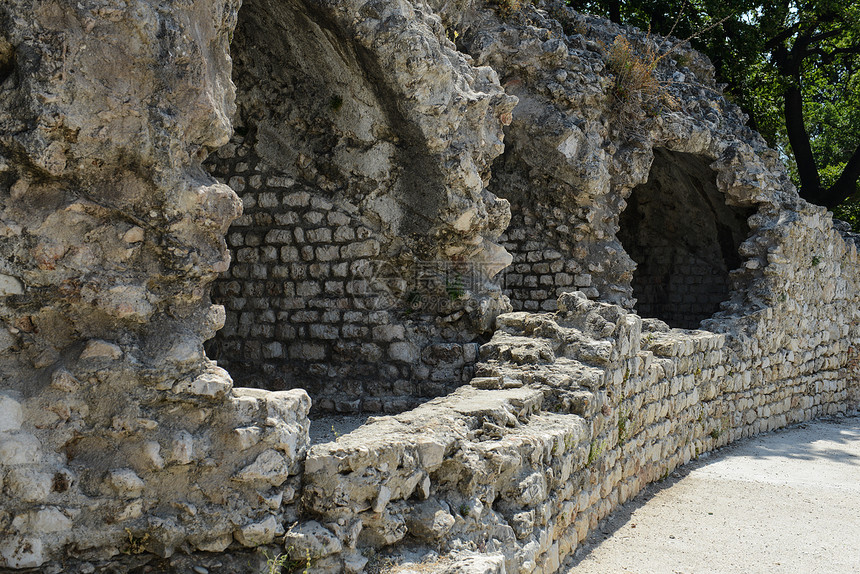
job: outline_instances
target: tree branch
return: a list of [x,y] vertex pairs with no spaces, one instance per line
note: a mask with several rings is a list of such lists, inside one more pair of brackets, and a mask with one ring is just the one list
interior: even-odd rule
[[828,189],[824,193],[824,200],[821,204],[830,209],[831,209],[857,193],[857,183],[860,178],[860,145],[849,160],[836,182]]
[[796,162],[801,185],[800,194],[803,198],[817,203],[821,194],[821,183],[817,167],[810,143],[810,139],[805,127],[803,112],[803,104],[802,95],[799,85],[799,78],[795,78],[795,81],[788,86],[784,94],[784,113],[788,137]]

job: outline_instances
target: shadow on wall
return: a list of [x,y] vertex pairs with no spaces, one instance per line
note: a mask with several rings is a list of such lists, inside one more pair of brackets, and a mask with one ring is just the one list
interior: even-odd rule
[[232,187],[243,200],[244,215],[235,221],[226,235],[233,257],[231,268],[213,285],[213,300],[226,308],[225,326],[206,346],[207,354],[229,370],[238,385],[272,389],[305,388],[313,398],[315,410],[343,412],[401,412],[430,397],[444,395],[471,378],[479,334],[454,315],[464,288],[453,282],[441,285],[441,295],[417,310],[410,295],[425,286],[414,261],[432,259],[432,230],[446,197],[444,177],[438,159],[430,153],[419,127],[405,118],[375,58],[356,41],[348,41],[324,9],[300,0],[248,0],[242,5],[231,49],[237,96],[234,138],[205,162],[211,173]]
[[720,304],[730,296],[730,272],[742,263],[737,249],[750,233],[746,220],[755,210],[729,206],[716,186],[716,173],[710,167],[711,160],[704,156],[654,148],[654,159],[647,182],[634,188],[628,200],[628,206],[620,215],[618,237],[627,252],[638,265],[631,281],[639,315],[661,319],[673,327],[693,329],[698,328],[700,322],[720,310]]

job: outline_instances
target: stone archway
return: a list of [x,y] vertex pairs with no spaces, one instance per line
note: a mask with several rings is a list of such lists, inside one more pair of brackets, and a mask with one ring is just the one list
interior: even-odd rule
[[[241,196],[245,211],[226,234],[233,258],[231,268],[214,284],[213,299],[226,307],[226,325],[207,346],[208,355],[229,369],[239,384],[272,389],[307,388],[318,410],[345,412],[400,412],[430,397],[442,395],[470,379],[490,311],[502,306],[498,293],[483,294],[493,304],[482,307],[459,270],[480,267],[481,257],[468,258],[483,237],[452,239],[457,249],[441,250],[442,237],[488,223],[489,197],[458,202],[453,194],[468,183],[481,187],[481,178],[452,177],[449,162],[428,135],[426,108],[415,114],[402,104],[405,74],[393,74],[385,52],[354,37],[337,12],[304,0],[247,0],[241,8],[231,48],[236,95],[235,132],[230,142],[208,158],[206,167]],[[438,97],[435,85],[409,101]],[[411,94],[426,78],[408,78]],[[493,106],[514,105],[497,97]],[[424,32],[407,28],[398,34]],[[478,280],[473,292],[485,288]]]
[[720,303],[728,299],[730,291],[730,272],[741,264],[738,246],[750,234],[746,219],[752,214],[751,210],[727,205],[724,197],[716,187],[716,173],[710,167],[710,160],[704,156],[655,148],[654,159],[647,182],[634,188],[619,219],[618,237],[628,254],[637,264],[632,283],[638,313],[643,316],[659,318],[675,328],[698,328],[699,323],[720,309]]

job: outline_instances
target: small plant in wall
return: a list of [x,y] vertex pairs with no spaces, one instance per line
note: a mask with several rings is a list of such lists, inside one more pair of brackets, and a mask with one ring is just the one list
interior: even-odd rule
[[125,531],[127,534],[127,546],[123,553],[131,555],[137,555],[146,551],[146,547],[150,539],[149,533],[137,534],[133,533],[130,529],[126,528]]
[[601,441],[594,439],[590,445],[588,454],[587,459],[586,466],[589,466],[600,457],[603,452],[605,448],[605,444]]
[[304,560],[291,559],[290,557],[293,547],[289,547],[286,553],[269,554],[268,550],[262,548],[261,552],[266,560],[266,568],[263,574],[291,574],[295,573],[310,574],[313,562],[309,548],[306,548]]
[[[666,39],[658,43],[653,39],[649,30],[642,45],[638,50],[623,36],[617,36],[609,47],[604,46],[604,58],[607,68],[614,75],[613,93],[620,118],[629,122],[640,119],[644,116],[651,117],[657,115],[665,108],[675,109],[679,102],[667,92],[668,82],[661,82],[655,75],[659,64],[670,56],[675,55],[676,48],[726,21],[730,17],[726,17],[696,32],[684,40],[664,50]],[[686,1],[682,6],[667,37],[671,36],[679,22],[686,6]],[[681,65],[685,56],[674,57],[676,65]]]
[[645,114],[651,116],[655,115],[664,106],[674,107],[678,104],[666,91],[654,73],[659,63],[665,55],[657,55],[652,48],[648,48],[642,53],[638,53],[626,38],[619,35],[606,50],[605,59],[607,67],[614,77],[613,94],[620,112],[635,115]]
[[626,412],[622,411],[619,413],[618,424],[618,444],[623,445],[632,433],[633,416],[631,412]]
[[524,5],[530,3],[530,0],[491,0],[491,3],[495,6],[497,11],[502,18],[506,20],[510,18],[521,11]]

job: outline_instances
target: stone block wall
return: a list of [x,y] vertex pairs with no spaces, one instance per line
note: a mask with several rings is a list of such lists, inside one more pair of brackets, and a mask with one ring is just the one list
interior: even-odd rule
[[[397,417],[380,417],[334,443],[313,446],[307,460],[303,501],[307,509],[327,524],[348,524],[357,533],[342,553],[327,554],[320,563],[335,571],[344,557],[355,556],[362,549],[406,541],[467,555],[475,553],[504,560],[505,571],[552,573],[611,510],[682,464],[734,440],[818,416],[852,412],[860,395],[860,381],[846,342],[799,330],[790,333],[796,344],[812,350],[797,355],[787,349],[750,349],[751,341],[729,334],[668,329],[658,321],[644,320],[615,306],[591,302],[583,293],[562,294],[556,314],[513,313],[499,317],[499,329],[491,342],[483,346],[479,373],[470,386]],[[739,320],[747,327],[772,332],[782,328],[778,310]],[[850,337],[860,337],[856,324]]]
[[208,355],[229,369],[240,384],[273,389],[301,387],[309,391],[318,410],[344,412],[398,412],[415,406],[427,398],[445,394],[472,378],[479,334],[462,319],[465,304],[445,292],[446,273],[452,277],[454,271],[435,261],[411,270],[388,259],[382,251],[390,246],[353,203],[327,200],[324,194],[267,165],[254,153],[254,132],[235,137],[208,160],[210,171],[237,191],[245,209],[226,234],[233,264],[213,285],[213,300],[226,306],[225,326],[207,346]]
[[513,203],[511,223],[500,239],[501,244],[513,255],[513,264],[503,272],[501,280],[504,292],[510,299],[513,309],[517,311],[555,311],[557,297],[563,292],[579,290],[595,298],[599,296],[598,290],[591,286],[592,278],[587,264],[577,257],[582,247],[577,246],[577,241],[584,237],[576,228],[580,221],[574,214],[566,214],[560,209],[537,203]]
[[[55,569],[62,559],[111,560],[122,552],[222,551],[274,543],[320,572],[361,572],[368,553],[406,543],[443,551],[491,571],[550,572],[620,502],[690,458],[743,436],[824,414],[849,412],[860,398],[856,349],[860,348],[860,273],[856,243],[835,232],[830,214],[800,200],[777,153],[745,125],[742,113],[721,96],[707,60],[692,52],[661,59],[656,73],[679,105],[632,122],[617,109],[603,48],[622,32],[642,50],[686,49],[541,0],[503,18],[483,0],[445,1],[245,0],[199,3],[135,0],[121,11],[94,0],[7,0],[0,13],[0,180],[0,567]],[[635,263],[617,237],[635,188],[646,181],[663,150],[700,157],[723,204],[743,209],[749,230],[718,243],[720,254],[738,252],[721,310],[701,324],[708,332],[678,330],[635,314]],[[240,380],[279,387],[307,385],[325,410],[397,410],[331,442],[309,447],[309,396],[302,390],[235,389],[231,375],[205,355],[204,340],[208,350]],[[516,256],[509,293],[521,312],[511,313],[494,277],[512,258],[497,242],[513,217],[505,242]],[[393,266],[367,290],[366,268]],[[394,294],[401,306],[380,305],[376,293]],[[398,412],[468,381],[454,392]]]

